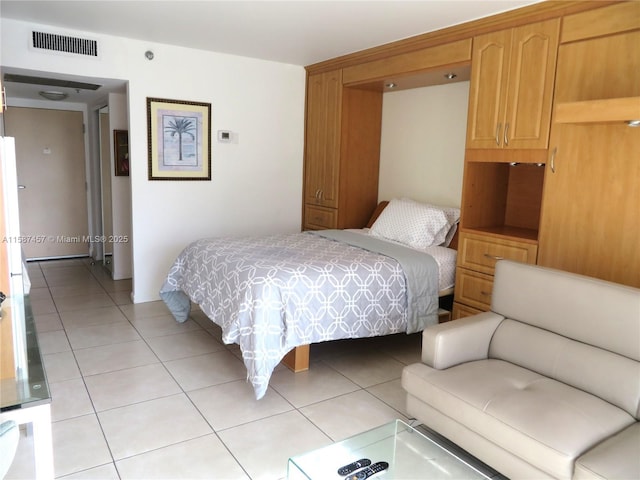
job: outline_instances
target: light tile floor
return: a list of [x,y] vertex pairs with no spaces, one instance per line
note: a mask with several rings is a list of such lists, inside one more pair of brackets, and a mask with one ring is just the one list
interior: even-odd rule
[[[251,386],[245,381],[246,371],[237,345],[223,345],[219,328],[197,309],[183,325],[175,321],[162,302],[130,304],[131,281],[113,281],[101,265],[91,265],[88,258],[28,264],[32,284],[31,299],[40,346],[52,396],[52,424],[56,478],[77,479],[151,479],[155,478],[278,479],[286,476],[287,458],[337,441],[398,418],[406,420],[400,377],[403,366],[420,360],[420,335],[386,337],[332,342],[311,346],[311,370],[296,374],[281,366],[274,371],[266,397],[256,402]],[[19,450],[6,479],[31,479],[35,473],[31,440],[23,430]]]

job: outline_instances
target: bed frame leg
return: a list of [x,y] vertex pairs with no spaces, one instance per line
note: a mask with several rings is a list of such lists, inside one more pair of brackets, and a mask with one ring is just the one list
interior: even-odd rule
[[288,352],[282,360],[283,364],[295,373],[308,370],[309,368],[309,359],[310,345],[304,345],[293,348],[290,352]]

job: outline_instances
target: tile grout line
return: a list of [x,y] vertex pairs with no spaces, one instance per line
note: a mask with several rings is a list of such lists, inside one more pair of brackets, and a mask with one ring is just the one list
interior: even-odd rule
[[[357,389],[353,391],[344,393],[320,400],[298,407],[285,397],[275,386],[271,387],[278,396],[284,400],[292,408],[284,412],[269,415],[260,419],[272,418],[278,415],[294,411],[299,414],[331,441],[336,441],[310,418],[302,412],[302,409],[315,405],[324,401],[342,397],[357,392],[364,391],[370,396],[380,401],[385,405],[400,415],[404,416],[404,414],[378,396],[367,390],[375,385],[367,387],[363,387],[338,370],[333,366],[325,362],[322,357],[318,361],[337,374],[356,385]],[[146,338],[125,312],[124,305],[119,305],[112,299],[113,303],[119,312],[124,316],[128,323],[136,332],[144,343],[149,349],[171,379],[177,384],[181,394],[185,395],[189,402],[203,419],[227,451],[243,471],[251,478],[246,469],[218,434],[219,432],[214,429],[202,412],[195,404],[189,394],[168,369],[166,364],[151,346],[148,339]],[[53,295],[49,283],[46,279],[42,268],[39,264],[39,268],[44,278],[47,289],[52,300],[59,320],[68,342],[85,389],[91,403],[91,407],[100,427],[102,435],[108,449],[113,465],[118,476],[120,475],[111,447],[108,442],[94,402],[90,395],[86,380],[86,376],[82,372],[80,365],[76,356],[76,352],[83,349],[74,349],[69,340],[68,329],[62,321],[62,313],[53,299]],[[146,453],[193,440],[211,434],[207,434],[196,437],[135,454],[127,458],[132,458]],[[189,318],[218,343],[219,341],[212,332],[195,319],[191,317]],[[92,268],[85,264],[83,265],[99,283],[102,291],[110,296],[105,287],[100,281]],[[220,432],[251,423],[250,421],[242,424],[220,430]],[[237,357],[235,353],[230,351],[227,345],[222,344],[225,350]],[[101,466],[96,465],[78,472]],[[392,355],[385,353],[385,355],[394,358]],[[379,385],[386,382],[375,384]]]
[[[70,347],[84,386],[86,392],[92,407],[94,416],[102,434],[102,437],[108,450],[114,468],[119,479],[121,477],[117,467],[111,446],[110,446],[100,418],[96,409],[94,401],[90,394],[85,378],[75,353],[76,351],[69,340]],[[57,311],[57,304],[56,309],[60,318],[65,334],[68,338],[67,328],[63,322],[61,312]],[[102,465],[95,465],[97,466],[90,467],[84,470],[89,470]],[[91,270],[87,268],[93,277],[97,279]],[[79,473],[80,472],[72,472],[66,475]],[[105,288],[100,284],[101,288]],[[102,464],[107,466],[108,464]]]

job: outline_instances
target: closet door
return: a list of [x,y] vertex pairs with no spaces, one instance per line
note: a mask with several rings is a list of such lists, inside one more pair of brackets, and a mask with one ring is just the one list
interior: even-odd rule
[[538,264],[633,286],[640,287],[640,249],[637,242],[640,237],[640,163],[633,152],[640,152],[640,130],[621,124],[582,125],[566,124],[554,126],[551,142],[551,146],[557,149],[554,156],[547,165],[538,256]]
[[[638,240],[640,236],[640,167],[638,156],[640,149],[640,128],[631,128],[622,121],[614,122],[576,119],[570,123],[553,123],[549,146],[550,152],[545,174],[538,257],[539,264],[629,285],[640,287],[640,251]],[[640,45],[640,31],[636,31],[564,44],[560,47],[555,94],[555,104],[635,97],[640,97],[640,56],[628,54]]]
[[341,70],[311,75],[308,80],[305,173],[305,203],[310,205],[337,208],[338,204],[338,181],[341,141],[341,115],[342,89]]

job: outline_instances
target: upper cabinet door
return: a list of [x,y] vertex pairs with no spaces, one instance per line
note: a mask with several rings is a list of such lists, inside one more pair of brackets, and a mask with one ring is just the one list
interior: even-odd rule
[[506,102],[505,125],[503,135],[503,147],[523,149],[546,149],[548,145],[555,75],[560,27],[559,18],[544,22],[515,28],[513,32],[511,53],[510,72]]
[[500,148],[505,108],[505,97],[509,75],[509,64],[512,30],[505,30],[475,37],[473,41],[472,66],[470,84],[468,122],[467,133],[467,148]]
[[307,114],[306,142],[305,179],[305,203],[336,208],[338,204],[338,179],[341,142],[341,117],[342,87],[341,70],[311,75],[308,81]]
[[512,148],[517,149],[547,149],[552,106],[553,91],[560,23],[559,19],[551,20],[479,36],[474,38],[467,137],[467,148],[494,149]]

